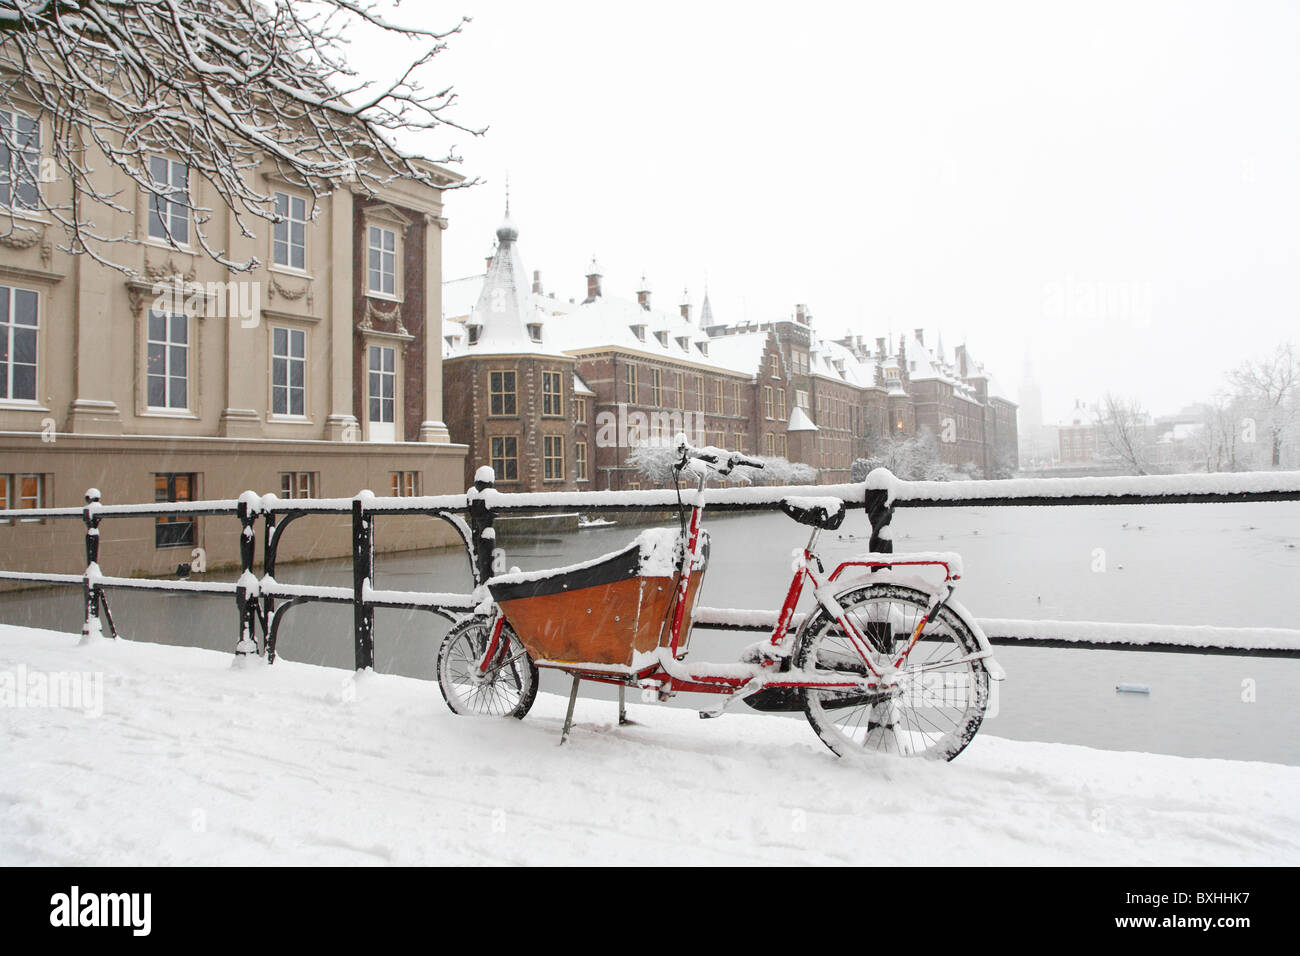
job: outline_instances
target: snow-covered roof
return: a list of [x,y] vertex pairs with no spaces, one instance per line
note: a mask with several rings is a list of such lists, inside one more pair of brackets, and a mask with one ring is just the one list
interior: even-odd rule
[[750,332],[716,336],[710,339],[710,362],[720,368],[743,373],[753,378],[760,372],[764,352],[769,340],[769,333],[765,331]]
[[796,405],[791,413],[787,427],[787,432],[819,431],[818,425],[814,424],[800,406]]
[[589,395],[593,396],[596,394],[581,378],[576,372],[573,376],[573,387],[575,394],[584,395]]
[[[532,293],[517,245],[518,231],[508,214],[498,230],[496,252],[482,281],[476,303],[465,320],[463,337],[448,329],[454,322],[444,322],[444,343],[456,355],[529,354],[556,355],[562,354],[550,340],[546,324],[553,317],[539,305],[539,298]],[[444,292],[444,312],[446,316],[446,298]],[[460,294],[465,290],[458,288],[454,292]]]
[[485,277],[485,273],[444,281],[442,288],[442,315],[444,319],[463,320],[470,314],[480,295]]
[[551,318],[545,330],[551,347],[570,353],[605,348],[615,348],[649,357],[685,362],[753,375],[758,366],[735,365],[729,358],[729,350],[716,351],[720,339],[713,339],[704,334],[700,327],[676,314],[653,308],[645,309],[637,301],[603,294],[589,302],[585,302]]

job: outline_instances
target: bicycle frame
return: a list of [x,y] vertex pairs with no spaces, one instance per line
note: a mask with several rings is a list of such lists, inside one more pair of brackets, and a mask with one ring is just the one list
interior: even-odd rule
[[[671,615],[668,645],[659,647],[656,662],[633,674],[615,673],[596,666],[563,667],[564,671],[582,679],[655,689],[663,700],[681,691],[725,695],[740,699],[769,687],[847,689],[886,691],[896,683],[896,676],[927,626],[951,596],[953,583],[960,577],[941,556],[884,555],[841,562],[828,577],[815,550],[821,529],[814,528],[805,547],[794,552],[793,574],[778,619],[757,663],[704,664],[688,667],[678,657],[686,621],[686,598],[700,547],[705,475],[701,472],[686,531],[686,541]],[[914,628],[904,648],[890,660],[885,661],[835,598],[848,589],[839,579],[848,568],[862,568],[871,571],[911,566],[943,567],[944,583],[934,591],[930,606]],[[790,627],[798,604],[809,584],[816,604],[838,624],[865,668],[866,676],[859,679],[791,670],[788,666],[789,655],[813,614],[809,614],[793,632]],[[494,613],[491,636],[476,670],[480,680],[514,660],[505,656],[506,645],[502,640],[505,617],[498,608]],[[987,649],[958,661],[946,660],[938,667],[991,656]],[[909,674],[927,668],[910,667]]]

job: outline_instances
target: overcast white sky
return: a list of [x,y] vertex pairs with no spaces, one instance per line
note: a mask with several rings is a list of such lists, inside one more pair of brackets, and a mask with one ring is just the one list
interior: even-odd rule
[[[444,271],[449,278],[480,271],[501,215],[506,172],[524,260],[557,295],[580,295],[593,252],[604,267],[606,290],[631,296],[644,270],[661,305],[676,306],[686,285],[698,306],[706,276],[716,317],[723,321],[779,317],[806,301],[824,335],[884,335],[922,326],[950,349],[964,339],[1014,395],[1031,355],[1050,422],[1064,415],[1076,397],[1092,400],[1108,389],[1139,398],[1155,413],[1172,411],[1219,388],[1225,369],[1296,334],[1300,309],[1300,10],[1297,3],[733,3],[710,2],[638,4],[458,0],[401,7],[426,25],[464,13],[475,19],[438,60],[430,78],[456,84],[462,121],[491,127],[482,139],[434,134],[419,149],[438,156],[454,141],[482,186],[449,194]],[[392,50],[357,49],[357,63],[369,68]]]

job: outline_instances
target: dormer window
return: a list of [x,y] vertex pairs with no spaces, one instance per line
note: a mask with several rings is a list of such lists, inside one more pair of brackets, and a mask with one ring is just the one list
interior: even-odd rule
[[646,326],[638,324],[630,327],[639,342],[644,342],[645,340]]
[[702,355],[707,356],[708,354],[708,342],[697,342],[697,347]]
[[477,325],[467,326],[468,340],[468,344],[472,346],[477,344],[481,335],[481,326]]
[[667,347],[668,343],[668,333],[665,331],[657,331],[655,334],[656,338],[662,346]]
[[541,343],[542,339],[542,325],[539,323],[528,323],[527,329],[530,340],[535,343]]
[[677,344],[682,351],[685,352],[689,351],[690,338],[686,336],[680,336],[676,338]]

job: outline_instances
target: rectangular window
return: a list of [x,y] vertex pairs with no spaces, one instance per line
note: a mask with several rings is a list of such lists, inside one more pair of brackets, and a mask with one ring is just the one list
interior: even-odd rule
[[627,404],[637,404],[638,387],[637,384],[637,366],[629,364],[625,368],[626,399],[625,400]]
[[786,420],[786,396],[784,388],[779,387],[775,389],[776,405],[776,418],[783,421]]
[[517,438],[512,436],[493,436],[491,440],[491,463],[497,481],[518,481]]
[[280,499],[311,498],[315,497],[316,483],[315,473],[307,472],[290,472],[286,473],[280,473],[281,487]]
[[304,330],[275,327],[272,331],[272,414],[301,417],[305,415],[305,334]]
[[712,409],[715,414],[723,414],[723,382],[720,380],[715,380],[713,384],[713,396]]
[[588,479],[587,451],[587,442],[575,442],[575,478],[579,481],[584,481]]
[[179,245],[189,245],[188,214],[190,204],[188,188],[188,168],[184,163],[161,156],[150,156],[150,177],[157,192],[149,192],[148,234],[151,238],[174,242]]
[[150,310],[148,314],[146,387],[148,407],[156,409],[188,409],[188,318],[184,315]]
[[392,497],[416,497],[419,493],[419,473],[411,471],[390,472],[390,493]]
[[684,383],[684,375],[680,372],[674,372],[674,384],[673,407],[677,409],[685,409]]
[[489,414],[493,416],[514,416],[517,412],[516,381],[516,373],[512,371],[501,370],[489,372],[490,399]]
[[299,270],[305,270],[305,241],[307,217],[305,198],[278,191],[274,195],[277,220],[273,226],[273,264]]
[[[155,548],[181,547],[192,548],[196,544],[196,523],[193,515],[160,516],[155,519]],[[195,501],[196,489],[196,475],[192,473],[156,473],[155,478],[155,503]]]
[[765,449],[768,457],[775,457],[776,451],[775,436],[771,433],[767,433],[765,436]]
[[563,436],[543,436],[543,466],[544,481],[559,481],[565,479],[564,446]]
[[745,451],[745,436],[743,432],[734,432],[732,436],[733,450],[742,453]]
[[584,397],[575,397],[574,402],[574,419],[577,424],[584,424],[587,419],[587,399]]
[[766,419],[771,420],[774,416],[774,396],[772,386],[764,386],[763,392],[764,406],[764,414]]
[[34,291],[0,286],[0,400],[35,401],[37,396],[37,362],[38,294]]
[[380,346],[370,346],[368,350],[368,401],[369,421],[374,423],[391,424],[395,422],[395,348]]
[[0,206],[13,209],[36,210],[39,205],[38,186],[41,160],[38,122],[19,112],[0,110]]
[[662,406],[662,371],[658,368],[653,368],[650,372],[651,376],[650,381],[650,404],[657,407]]
[[[17,509],[26,510],[47,507],[45,475],[40,474],[0,474],[0,509]],[[43,520],[38,518],[21,519],[23,521],[38,521]]]
[[396,234],[393,230],[371,225],[368,229],[368,291],[388,296],[395,296],[395,274]]
[[740,383],[733,383],[733,391],[734,413],[737,417],[743,415],[742,386]]
[[701,411],[705,411],[705,382],[703,376],[697,376],[696,384],[697,404],[697,410]]
[[563,415],[562,390],[562,383],[561,372],[543,372],[543,415],[559,417]]

